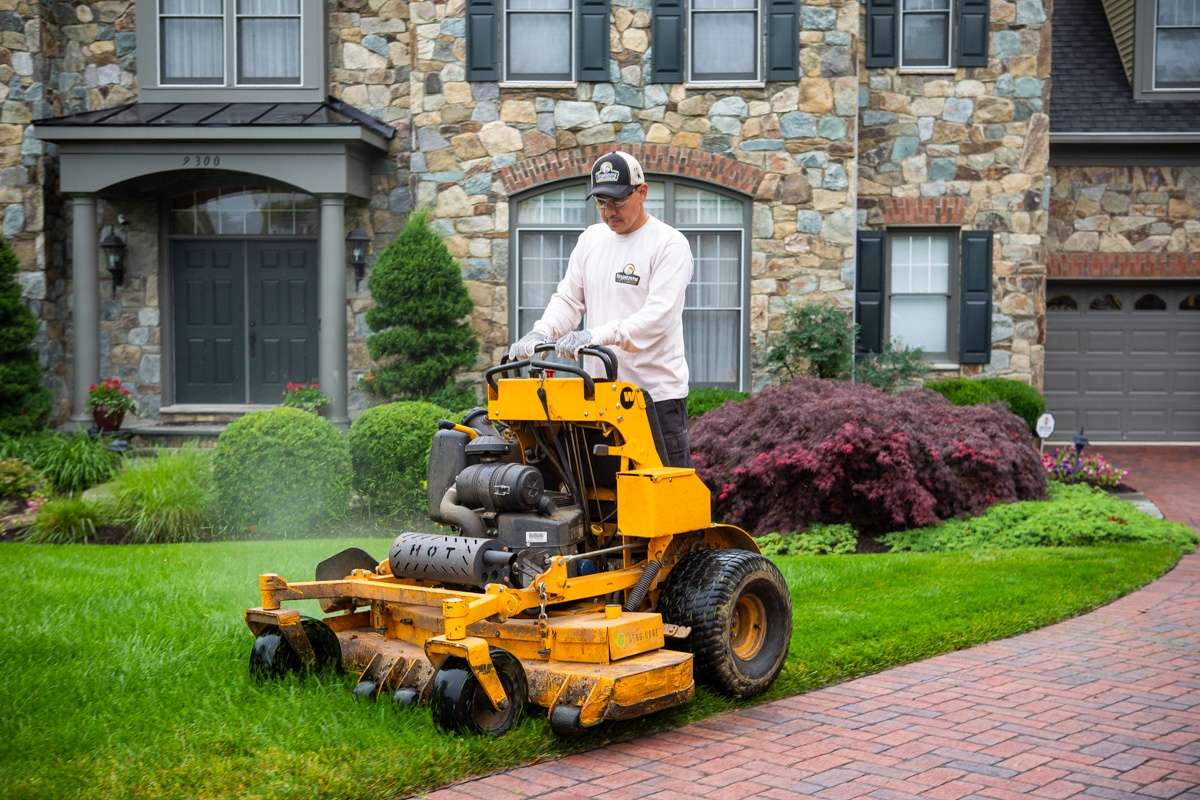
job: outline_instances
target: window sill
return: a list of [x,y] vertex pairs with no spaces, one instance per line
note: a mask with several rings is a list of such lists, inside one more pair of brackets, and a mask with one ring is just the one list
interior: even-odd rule
[[737,88],[758,89],[765,88],[767,82],[759,80],[757,81],[714,81],[710,82],[698,81],[689,81],[684,83],[684,89],[706,89]]
[[938,361],[932,361],[927,364],[927,368],[932,371],[958,371],[960,368],[960,364],[952,362]]
[[499,88],[503,89],[508,88],[543,88],[566,89],[578,87],[578,81],[503,81],[499,83]]
[[958,70],[954,67],[899,67],[897,71],[901,74],[918,75],[926,74],[929,75],[954,75]]

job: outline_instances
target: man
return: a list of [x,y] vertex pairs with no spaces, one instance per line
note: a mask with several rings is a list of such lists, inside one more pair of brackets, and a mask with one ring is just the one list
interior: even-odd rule
[[[663,436],[668,465],[691,467],[686,408],[689,374],[685,358],[682,319],[686,288],[693,274],[693,257],[684,235],[647,213],[645,206],[648,190],[641,164],[627,152],[615,151],[599,158],[592,166],[590,197],[594,197],[603,223],[590,226],[580,237],[570,257],[567,271],[533,330],[512,345],[509,354],[514,359],[530,358],[537,343],[555,340],[557,356],[575,360],[580,348],[589,345],[613,346],[621,350],[618,378],[636,384],[648,393]],[[586,312],[588,329],[575,330]]]

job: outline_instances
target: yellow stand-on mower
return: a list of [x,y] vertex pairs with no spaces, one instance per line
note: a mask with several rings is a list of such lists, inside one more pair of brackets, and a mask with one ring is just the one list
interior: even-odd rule
[[[250,658],[250,671],[261,678],[318,668],[354,670],[360,676],[354,694],[365,699],[386,695],[403,704],[429,700],[438,727],[501,736],[520,720],[528,703],[546,709],[554,732],[567,736],[608,720],[630,719],[685,702],[694,695],[693,674],[727,696],[750,697],[767,689],[782,668],[791,635],[791,603],[785,581],[745,531],[710,520],[710,493],[692,469],[665,467],[656,418],[647,411],[648,396],[632,384],[616,381],[616,356],[607,348],[589,347],[581,352],[603,362],[608,379],[594,379],[578,366],[534,359],[504,362],[486,371],[488,407],[469,413],[461,424],[444,422],[433,438],[428,471],[429,514],[453,533],[401,533],[380,563],[360,549],[346,550],[318,565],[314,581],[290,582],[274,574],[260,575],[261,606],[246,611],[246,622],[256,637]],[[313,620],[281,606],[283,601],[318,599],[329,616]]]

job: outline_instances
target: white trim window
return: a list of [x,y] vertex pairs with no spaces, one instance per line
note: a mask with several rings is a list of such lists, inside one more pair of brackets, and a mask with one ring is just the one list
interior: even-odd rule
[[889,317],[889,336],[912,348],[921,348],[927,356],[946,357],[951,351],[953,281],[952,256],[954,245],[953,232],[913,232],[891,231],[888,236],[890,251],[888,311]]
[[237,71],[239,85],[288,85],[301,83],[301,33],[302,17],[300,0],[237,0]]
[[575,3],[571,0],[506,0],[503,29],[504,47],[504,78],[505,82],[547,84],[571,82],[575,80]]
[[1191,90],[1200,89],[1200,0],[1158,0],[1154,26],[1154,89]]
[[219,87],[230,85],[229,73],[235,75],[231,85],[241,87],[286,87],[302,85],[303,18],[300,0],[158,0],[158,85],[163,86]]
[[159,10],[160,62],[160,83],[176,85],[223,85],[225,81],[224,62],[224,21],[223,0],[160,0]]
[[953,0],[901,0],[900,35],[900,67],[905,68],[930,69],[950,69],[953,65]]
[[[676,180],[650,179],[646,208],[651,214],[682,231],[690,244],[694,260],[693,278],[685,292],[684,325],[685,349],[693,386],[723,386],[735,388],[742,386],[747,343],[746,322],[746,202],[737,198]],[[546,191],[517,201],[513,230],[512,314],[513,340],[528,332],[540,317],[567,268],[570,255],[583,229],[599,221],[594,204],[586,198],[586,184],[575,184]]]
[[754,82],[762,80],[761,70],[763,30],[758,0],[693,0],[688,5],[688,81],[692,83]]

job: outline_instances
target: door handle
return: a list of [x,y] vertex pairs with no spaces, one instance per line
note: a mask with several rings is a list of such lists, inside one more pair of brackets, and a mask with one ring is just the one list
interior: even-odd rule
[[249,336],[249,353],[251,357],[256,357],[256,334],[252,331]]

